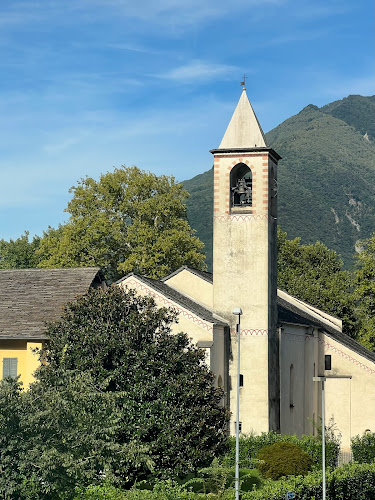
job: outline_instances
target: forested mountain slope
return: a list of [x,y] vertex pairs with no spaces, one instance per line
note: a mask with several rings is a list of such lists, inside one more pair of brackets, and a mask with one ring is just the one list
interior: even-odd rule
[[[347,266],[352,266],[352,258],[358,241],[371,235],[375,229],[375,113],[375,97],[351,96],[319,108],[311,104],[266,134],[268,144],[284,158],[279,162],[278,182],[279,224],[288,234],[289,239],[300,235],[303,243],[312,243],[319,240],[341,254]],[[195,228],[206,246],[207,262],[210,269],[212,264],[212,192],[213,174],[211,170],[184,182],[184,186],[191,194],[188,203],[188,215],[191,226]]]

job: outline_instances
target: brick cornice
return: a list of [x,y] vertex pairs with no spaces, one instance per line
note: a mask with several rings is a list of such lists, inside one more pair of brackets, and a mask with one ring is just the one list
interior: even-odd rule
[[[218,149],[213,149],[209,151],[217,158],[224,157],[236,157],[240,154],[242,157],[257,156],[261,154],[268,153],[273,160],[277,163],[281,158],[279,154],[271,148],[263,148],[254,147],[250,148],[240,148]],[[247,153],[253,153],[251,154],[245,154]]]

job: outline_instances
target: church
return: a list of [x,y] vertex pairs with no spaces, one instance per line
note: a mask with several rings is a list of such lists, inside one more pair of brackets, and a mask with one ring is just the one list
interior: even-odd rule
[[[130,273],[118,282],[119,286],[135,289],[139,294],[152,296],[158,305],[172,308],[178,312],[179,321],[174,330],[187,332],[192,341],[206,351],[206,359],[216,377],[216,383],[224,388],[226,396],[223,402],[231,410],[230,433],[234,435],[236,426],[237,352],[238,347],[237,324],[240,320],[240,391],[239,426],[242,433],[275,431],[290,434],[316,434],[321,421],[322,407],[321,398],[322,382],[313,379],[325,376],[325,424],[330,423],[341,438],[341,450],[350,451],[351,437],[369,430],[375,432],[375,354],[344,334],[340,320],[277,289],[277,167],[280,156],[267,145],[264,134],[244,89],[219,147],[211,150],[214,160],[213,251],[213,274],[183,267],[160,281]],[[232,312],[237,309],[242,311],[240,317]]]
[[[341,449],[349,452],[352,437],[367,431],[375,432],[375,354],[343,333],[340,320],[277,289],[277,167],[280,156],[266,144],[264,134],[244,89],[219,147],[211,150],[214,158],[213,253],[213,274],[183,267],[159,281],[130,273],[115,284],[133,289],[139,294],[152,296],[158,306],[173,308],[178,314],[178,323],[173,326],[175,332],[185,331],[192,341],[206,353],[206,360],[215,376],[215,383],[224,389],[225,396],[222,402],[231,412],[230,433],[234,435],[236,424],[236,395],[238,375],[240,384],[239,426],[242,433],[259,433],[271,430],[288,434],[316,434],[322,412],[322,382],[313,379],[325,377],[325,423],[333,422],[335,431],[341,435]],[[38,362],[34,349],[45,345],[45,322],[59,319],[64,305],[89,289],[106,286],[99,269],[95,268],[64,269],[0,270],[0,358],[3,368],[2,376],[19,376],[25,387],[32,382]],[[237,358],[240,338],[240,374],[237,373]],[[236,333],[239,321],[240,336]],[[242,315],[232,314],[241,310]]]

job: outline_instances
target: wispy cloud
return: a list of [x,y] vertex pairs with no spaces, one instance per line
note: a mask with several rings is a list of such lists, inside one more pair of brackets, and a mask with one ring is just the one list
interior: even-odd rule
[[193,61],[162,73],[153,76],[178,82],[188,84],[200,81],[208,81],[218,77],[222,79],[230,78],[234,73],[239,71],[237,67],[230,65],[206,62],[199,60],[193,60]]

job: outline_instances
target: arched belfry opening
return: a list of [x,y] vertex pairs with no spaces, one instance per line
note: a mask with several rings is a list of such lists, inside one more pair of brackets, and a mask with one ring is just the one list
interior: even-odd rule
[[251,170],[245,163],[240,163],[235,165],[230,174],[230,192],[231,208],[248,208],[252,207],[252,197],[253,191],[252,174]]

